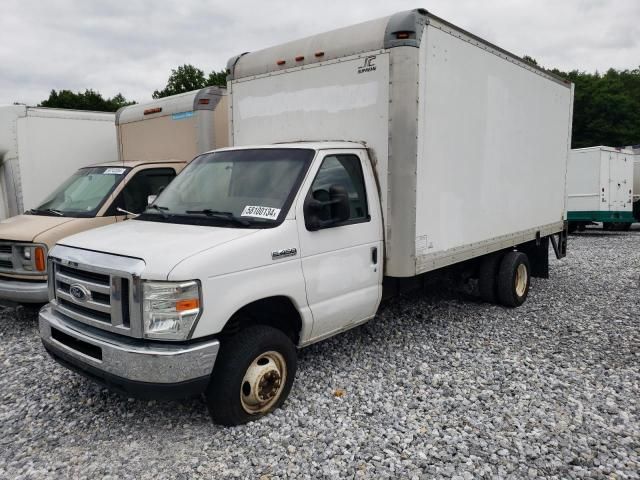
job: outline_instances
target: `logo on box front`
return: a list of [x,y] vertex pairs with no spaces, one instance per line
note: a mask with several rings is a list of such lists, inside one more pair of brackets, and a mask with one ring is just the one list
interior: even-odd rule
[[375,71],[376,70],[376,66],[374,62],[376,58],[376,56],[368,56],[364,58],[364,62],[363,65],[359,66],[357,72],[358,74]]

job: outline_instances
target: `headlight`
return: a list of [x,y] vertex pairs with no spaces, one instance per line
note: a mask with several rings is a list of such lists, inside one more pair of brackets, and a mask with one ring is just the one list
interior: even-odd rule
[[[18,273],[23,272],[33,272],[46,273],[46,258],[47,254],[46,250],[46,246],[34,244],[33,245],[28,244],[24,245],[14,245],[14,268]],[[17,265],[15,259],[19,262]]]
[[144,333],[145,337],[150,338],[172,340],[186,340],[200,313],[200,286],[198,281],[172,282],[162,282],[148,281],[143,283],[143,313]]

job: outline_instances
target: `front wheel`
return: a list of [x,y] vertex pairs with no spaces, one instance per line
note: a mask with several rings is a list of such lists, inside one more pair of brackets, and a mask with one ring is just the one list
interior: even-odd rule
[[530,285],[530,266],[527,255],[521,252],[515,251],[510,251],[503,256],[498,272],[497,283],[498,287],[497,291],[499,300],[504,306],[511,307],[517,307],[524,303],[527,297]]
[[281,331],[272,327],[261,325],[256,325],[244,329],[223,341],[206,394],[207,405],[211,416],[215,423],[228,426],[242,424],[259,418],[281,406],[291,390],[297,366],[296,350],[291,340]]

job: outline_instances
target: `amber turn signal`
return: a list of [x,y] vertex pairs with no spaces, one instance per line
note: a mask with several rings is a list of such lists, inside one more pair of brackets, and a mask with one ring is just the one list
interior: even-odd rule
[[176,311],[180,312],[183,311],[191,310],[199,308],[199,299],[195,298],[197,299],[188,299],[178,300],[176,303]]
[[44,272],[46,269],[46,258],[45,254],[44,249],[43,247],[36,247],[35,250],[35,267],[37,271]]

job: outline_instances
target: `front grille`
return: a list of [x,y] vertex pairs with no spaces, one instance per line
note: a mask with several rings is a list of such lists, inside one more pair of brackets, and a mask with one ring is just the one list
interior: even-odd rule
[[91,318],[97,321],[103,321],[101,322],[111,323],[111,314],[102,312],[89,307],[74,303],[70,301],[60,298],[58,301],[59,305],[63,306],[64,308],[72,311],[77,312],[89,318]]
[[73,266],[60,263],[54,259],[52,272],[55,298],[55,308],[64,315],[72,319],[103,329],[131,336],[140,336],[139,321],[133,324],[137,327],[132,330],[131,313],[139,311],[139,304],[134,305],[130,304],[136,296],[131,290],[136,284],[131,276],[125,273],[115,273],[104,271],[95,271],[100,269],[73,264]]
[[103,285],[108,286],[110,277],[109,275],[94,272],[66,266],[62,265],[58,265],[57,269],[58,273],[70,275],[77,279],[84,280],[97,283]]
[[12,254],[12,246],[8,244],[1,244],[0,247],[0,253]]
[[13,263],[11,260],[1,259],[0,260],[0,268],[9,269],[13,269]]

